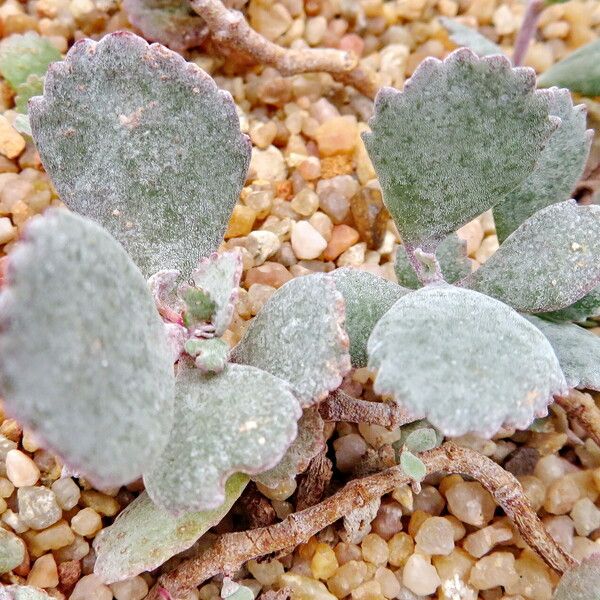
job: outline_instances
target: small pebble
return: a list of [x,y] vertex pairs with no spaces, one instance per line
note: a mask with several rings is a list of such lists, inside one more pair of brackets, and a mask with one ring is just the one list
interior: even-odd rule
[[402,582],[409,590],[418,595],[424,596],[435,593],[436,590],[441,583],[441,581],[434,566],[421,554],[416,553],[411,555],[404,566],[402,573]]
[[22,540],[13,533],[1,528],[0,529],[0,574],[6,573],[19,566],[25,558],[25,545]]
[[93,537],[102,527],[102,520],[100,515],[93,509],[88,507],[78,512],[71,520],[71,527],[74,532],[84,537]]
[[45,529],[57,522],[62,517],[62,511],[57,502],[54,492],[50,489],[42,487],[37,487],[27,486],[25,487],[19,487],[17,495],[18,501],[19,515],[23,523],[32,529],[40,530]]
[[429,555],[447,555],[451,553],[454,548],[454,530],[449,521],[442,517],[431,517],[424,522],[419,529],[415,538],[417,544],[417,548]]
[[40,475],[40,471],[34,461],[25,454],[19,450],[10,450],[6,456],[6,470],[8,479],[12,482],[15,487],[33,486],[39,479]]
[[148,585],[142,576],[136,576],[129,579],[111,584],[110,588],[114,596],[115,600],[143,600],[148,593]]
[[447,490],[446,495],[449,512],[465,523],[476,526],[481,527],[487,524],[493,517],[496,507],[494,500],[488,491],[478,482],[461,482]]
[[98,577],[93,574],[89,574],[80,579],[75,586],[69,600],[113,600],[113,594],[110,588],[102,583]]
[[51,488],[55,495],[59,506],[64,510],[70,510],[76,506],[79,501],[81,494],[81,490],[73,480],[72,478],[66,477],[57,480],[52,484]]
[[56,561],[51,553],[42,556],[35,561],[27,578],[27,584],[39,588],[52,588],[57,586],[59,582],[59,578]]
[[307,221],[299,221],[293,224],[291,239],[292,247],[297,258],[302,259],[315,259],[320,256],[327,246],[327,242],[319,232]]

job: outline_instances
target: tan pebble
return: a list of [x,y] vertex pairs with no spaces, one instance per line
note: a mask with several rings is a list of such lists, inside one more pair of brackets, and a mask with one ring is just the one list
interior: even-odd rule
[[142,576],[136,576],[122,581],[111,584],[110,587],[116,600],[143,600],[148,593],[148,585]]
[[282,181],[286,179],[287,175],[287,169],[283,155],[279,149],[272,145],[263,150],[253,147],[249,170],[250,176],[254,175],[254,179],[273,181]]
[[20,135],[3,115],[0,115],[0,153],[10,159],[15,158],[21,154],[25,148],[26,144],[25,139]]
[[238,204],[234,208],[224,237],[227,239],[248,235],[252,230],[256,217],[256,213],[251,207]]
[[268,39],[274,41],[288,30],[293,22],[292,17],[286,7],[280,3],[261,4],[257,3],[251,3],[248,12],[251,26]]
[[84,506],[92,508],[100,514],[104,516],[114,516],[120,511],[120,504],[115,498],[107,494],[94,490],[86,490],[81,493],[80,501]]
[[494,27],[496,31],[499,35],[508,35],[516,31],[518,25],[516,17],[513,13],[508,5],[503,4],[495,10],[492,18]]
[[246,274],[245,283],[248,288],[256,284],[266,285],[274,288],[278,288],[291,279],[292,275],[284,266],[279,263],[271,262],[265,262],[263,265],[251,268]]
[[447,555],[451,553],[454,548],[454,530],[450,522],[442,517],[432,517],[424,521],[417,533],[415,540],[417,544],[417,548],[426,554],[431,555]]
[[27,584],[39,588],[49,588],[56,587],[59,582],[57,567],[55,560],[52,554],[45,554],[35,561],[27,578]]
[[476,250],[474,258],[480,263],[484,263],[488,258],[494,254],[499,247],[498,239],[496,235],[492,235],[483,239],[483,240],[479,248]]
[[542,30],[542,35],[547,39],[566,38],[570,31],[570,24],[565,21],[556,21],[546,25]]
[[453,580],[456,575],[464,582],[468,581],[469,574],[476,560],[469,555],[466,551],[456,546],[453,551],[448,555],[444,556],[433,556],[432,561],[442,582]]
[[329,156],[337,154],[351,153],[356,146],[358,134],[357,123],[356,117],[352,115],[347,115],[333,118],[326,121],[320,125],[316,132],[316,139],[321,156]]
[[306,217],[309,217],[315,213],[319,206],[319,197],[314,191],[307,187],[304,187],[291,201],[291,207],[299,214]]
[[34,461],[21,451],[17,450],[11,450],[7,453],[6,460],[6,470],[8,479],[12,482],[15,487],[33,486],[39,479],[40,475],[40,471]]
[[473,556],[477,558],[480,558],[487,554],[496,544],[507,541],[512,539],[513,535],[512,529],[507,525],[502,524],[498,526],[494,525],[488,526],[472,533],[466,537],[463,543],[463,548]]
[[311,571],[313,576],[317,579],[326,580],[333,576],[339,565],[336,555],[333,549],[327,544],[319,542],[316,547],[315,552],[311,560]]
[[299,164],[297,169],[301,176],[307,181],[313,181],[319,178],[321,174],[321,162],[318,157],[309,156]]
[[327,246],[327,242],[319,232],[307,221],[300,221],[293,224],[291,242],[292,247],[297,258],[310,260],[318,257],[324,251]]
[[548,45],[541,42],[533,42],[527,52],[524,60],[524,64],[533,68],[538,73],[542,73],[551,67],[554,61],[554,58],[552,50]]
[[327,580],[327,588],[338,598],[343,598],[349,594],[361,584],[367,577],[368,571],[366,563],[361,561],[349,561],[338,568],[332,577]]
[[78,581],[70,597],[70,600],[113,600],[113,595],[111,590],[108,586],[104,585],[96,575],[92,574],[85,576]]
[[294,598],[298,600],[336,600],[336,596],[329,592],[323,583],[310,577],[290,572],[281,576],[279,583],[281,586],[290,589]]
[[373,533],[366,535],[361,544],[361,549],[364,560],[376,565],[384,565],[387,563],[389,555],[389,550],[386,541],[378,535]]
[[337,262],[338,267],[353,266],[355,267],[360,266],[365,263],[365,256],[367,249],[367,244],[364,242],[360,242],[352,246],[340,255]]
[[428,560],[425,556],[416,553],[411,555],[404,566],[402,573],[402,584],[417,595],[428,595],[433,594],[441,583],[441,581],[434,566]]
[[61,589],[66,590],[71,590],[77,582],[81,576],[81,564],[79,560],[68,560],[61,562],[58,566],[58,576]]
[[463,482],[453,486],[446,491],[446,496],[449,512],[465,523],[480,527],[490,522],[494,514],[496,506],[491,494],[478,482]]
[[475,219],[462,227],[456,232],[459,237],[467,242],[467,253],[469,256],[474,254],[481,244],[484,235],[483,228],[479,220]]
[[454,0],[438,0],[437,7],[441,15],[448,17],[453,17],[457,15],[458,11],[458,3]]
[[59,522],[42,531],[27,531],[22,534],[33,557],[38,557],[50,550],[57,550],[71,544],[75,539],[75,535],[69,526],[64,520]]
[[102,527],[102,520],[99,514],[93,509],[88,507],[78,512],[71,520],[71,527],[74,532],[85,537],[93,537]]
[[547,490],[545,502],[543,506],[547,512],[557,515],[565,514],[571,511],[577,501],[580,497],[581,493],[579,488],[574,480],[570,478],[565,477],[551,483]]
[[515,568],[515,558],[510,552],[496,552],[480,559],[472,569],[469,579],[469,583],[474,587],[480,590],[486,590],[501,586],[507,587],[516,585],[519,579],[519,576]]
[[326,260],[336,260],[341,254],[347,250],[359,240],[359,234],[356,230],[349,226],[344,224],[333,226],[331,237],[325,250],[322,257]]

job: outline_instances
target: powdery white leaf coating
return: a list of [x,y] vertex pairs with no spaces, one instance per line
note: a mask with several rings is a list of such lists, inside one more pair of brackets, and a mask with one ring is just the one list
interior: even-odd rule
[[536,326],[545,336],[552,346],[557,356],[569,387],[596,390],[600,390],[600,338],[580,326],[569,323],[554,323],[535,317],[531,316],[527,319]]
[[600,95],[600,40],[596,40],[580,48],[545,71],[539,78],[539,85],[545,87],[555,86],[567,88],[582,95],[592,97]]
[[311,460],[325,447],[324,424],[317,407],[305,409],[303,415],[298,422],[298,432],[295,439],[279,463],[271,469],[252,477],[252,479],[267,487],[274,489],[293,480],[296,476],[307,469]]
[[163,269],[179,269],[186,278],[200,258],[215,251],[222,239],[229,217],[241,190],[249,163],[251,145],[239,128],[239,121],[231,95],[218,89],[214,81],[194,64],[185,62],[181,56],[157,44],[149,45],[141,38],[126,31],[106,35],[99,43],[86,39],[74,44],[63,62],[55,63],[47,72],[44,96],[31,99],[29,108],[32,130],[42,161],[63,201],[72,209],[101,223],[121,242],[146,276]]
[[0,588],[0,600],[51,600],[51,597],[44,591],[38,588],[32,586],[18,585],[8,585]]
[[436,428],[448,436],[459,436],[471,431],[490,437],[503,425],[524,429],[538,416],[545,415],[553,394],[566,392],[566,383],[557,358],[550,344],[538,329],[505,304],[476,292],[445,285],[431,285],[404,296],[380,320],[368,341],[369,367],[379,368],[374,387],[377,393],[390,394],[411,412],[422,415]]
[[202,259],[196,269],[192,271],[191,277],[196,285],[206,292],[215,303],[216,307],[212,320],[215,327],[215,335],[220,336],[224,334],[232,319],[237,298],[239,285],[243,269],[241,252],[237,249],[232,251],[219,254],[213,253],[210,257]]
[[593,130],[586,130],[586,107],[582,104],[574,107],[570,92],[565,89],[552,88],[547,91],[549,100],[550,114],[560,118],[561,123],[551,137],[541,154],[533,172],[498,205],[493,209],[498,239],[502,242],[522,223],[539,210],[549,205],[569,199],[572,191],[583,173],[592,140]]
[[528,68],[511,68],[509,60],[501,55],[479,58],[464,47],[453,52],[442,62],[434,58],[424,60],[401,91],[383,87],[377,95],[374,116],[370,122],[372,133],[363,134],[365,144],[381,183],[384,201],[397,226],[404,243],[422,247],[429,252],[448,234],[498,203],[532,171],[541,151],[558,123],[557,117],[548,117],[548,100],[544,94],[535,91],[535,72]]
[[181,52],[200,45],[207,38],[208,30],[205,21],[194,12],[186,0],[123,0],[123,6],[131,23],[142,32],[145,38],[153,42],[158,42],[176,51]]
[[[133,482],[153,462],[166,443],[172,420],[173,396],[173,369],[163,325],[148,291],[145,279],[120,245],[99,225],[63,209],[51,209],[27,226],[25,241],[10,255],[7,286],[0,296],[0,378],[7,408],[43,441],[43,446],[56,452],[68,465],[101,488]],[[75,430],[86,435],[72,435]]]
[[466,26],[453,19],[445,17],[439,17],[440,22],[450,33],[450,37],[453,42],[460,46],[467,47],[480,57],[492,55],[496,54],[503,55],[503,51],[499,46],[488,39],[476,30]]
[[13,34],[3,39],[0,43],[0,73],[14,90],[26,82],[30,75],[43,76],[51,63],[61,60],[61,53],[49,39],[41,36],[34,32],[28,32],[23,34]]
[[210,338],[208,339],[195,339],[189,340],[186,344],[186,350],[190,355],[195,357],[195,366],[204,373],[217,373],[223,371],[227,363],[229,352],[229,346],[226,342],[219,338]]
[[345,328],[350,341],[350,356],[353,367],[364,367],[367,363],[367,342],[373,328],[384,313],[401,297],[410,291],[371,273],[348,267],[333,270],[332,276],[335,280],[336,288],[342,293],[345,303]]
[[351,369],[348,336],[344,330],[345,313],[343,296],[336,288],[334,278],[324,274],[313,274],[290,280],[275,292],[249,326],[243,338],[232,351],[231,361],[258,367],[290,383],[303,408],[313,405],[325,399],[329,393],[340,386],[343,376]]
[[105,583],[112,583],[132,577],[145,571],[152,571],[173,556],[189,548],[207,531],[221,521],[241,494],[248,482],[248,476],[239,473],[231,476],[227,481],[225,488],[225,500],[221,505],[212,510],[188,513],[178,517],[173,516],[153,503],[145,491],[123,510],[112,525],[102,530],[94,540],[94,549],[96,553],[94,572]]
[[556,589],[552,600],[600,600],[600,555],[596,553],[582,560],[579,565],[564,573]]
[[[453,283],[462,279],[471,273],[471,263],[467,255],[467,246],[466,241],[460,238],[454,233],[445,238],[438,246],[435,253],[443,276],[446,282]],[[411,289],[418,289],[421,285],[416,274],[408,259],[404,246],[398,246],[394,268],[399,284]]]
[[543,312],[556,310],[569,306],[600,284],[600,206],[578,206],[575,201],[565,201],[538,211],[509,236],[496,252],[482,266],[463,282],[465,286],[494,297],[523,312]]
[[143,477],[149,495],[159,506],[174,514],[197,510],[207,510],[219,506],[224,500],[224,485],[230,474],[237,472],[255,474],[273,467],[283,456],[297,434],[297,422],[302,414],[298,402],[287,383],[259,369],[244,365],[230,365],[221,373],[214,375],[204,375],[195,367],[180,362],[176,383],[174,424],[168,445],[157,462]]
[[590,319],[600,316],[600,287],[596,287],[582,298],[573,304],[563,309],[557,311],[542,313],[539,316],[545,319],[556,322],[570,321],[578,323],[585,323]]

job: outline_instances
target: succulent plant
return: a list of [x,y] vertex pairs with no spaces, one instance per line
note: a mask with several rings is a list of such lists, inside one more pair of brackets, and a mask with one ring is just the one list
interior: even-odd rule
[[[7,283],[0,296],[0,380],[7,407],[80,474],[101,486],[128,484],[143,474],[146,489],[95,542],[97,575],[109,583],[153,568],[192,544],[227,512],[250,479],[272,489],[294,478],[324,446],[323,424],[317,406],[341,385],[352,366],[376,369],[374,391],[390,396],[414,417],[397,445],[399,463],[416,482],[426,474],[418,453],[439,445],[442,435],[457,436],[471,431],[491,436],[502,426],[526,427],[545,414],[553,396],[576,386],[600,390],[600,340],[576,324],[596,314],[600,269],[600,206],[579,206],[568,198],[588,155],[590,134],[585,129],[583,108],[574,106],[564,89],[536,90],[533,70],[513,67],[503,56],[480,57],[461,48],[444,60],[426,59],[401,91],[380,90],[365,144],[380,179],[384,201],[404,243],[395,261],[400,285],[354,268],[309,275],[287,282],[272,295],[231,352],[223,337],[232,321],[241,274],[241,257],[235,252],[216,253],[246,175],[251,147],[240,131],[233,100],[202,71],[162,46],[120,31],[97,42],[81,40],[47,72],[43,96],[30,100],[31,130],[42,160],[63,201],[75,212],[53,208],[31,223],[20,246],[10,255]],[[455,230],[491,208],[503,226],[499,251],[474,273]],[[224,597],[248,594],[232,584]],[[70,435],[74,424],[86,437]]]

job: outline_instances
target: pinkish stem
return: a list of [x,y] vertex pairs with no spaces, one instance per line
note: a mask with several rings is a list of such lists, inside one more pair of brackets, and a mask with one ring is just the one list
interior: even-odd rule
[[513,62],[514,66],[520,66],[522,65],[531,42],[536,34],[539,18],[544,7],[544,0],[529,0],[521,27],[519,31],[515,42],[513,56]]

